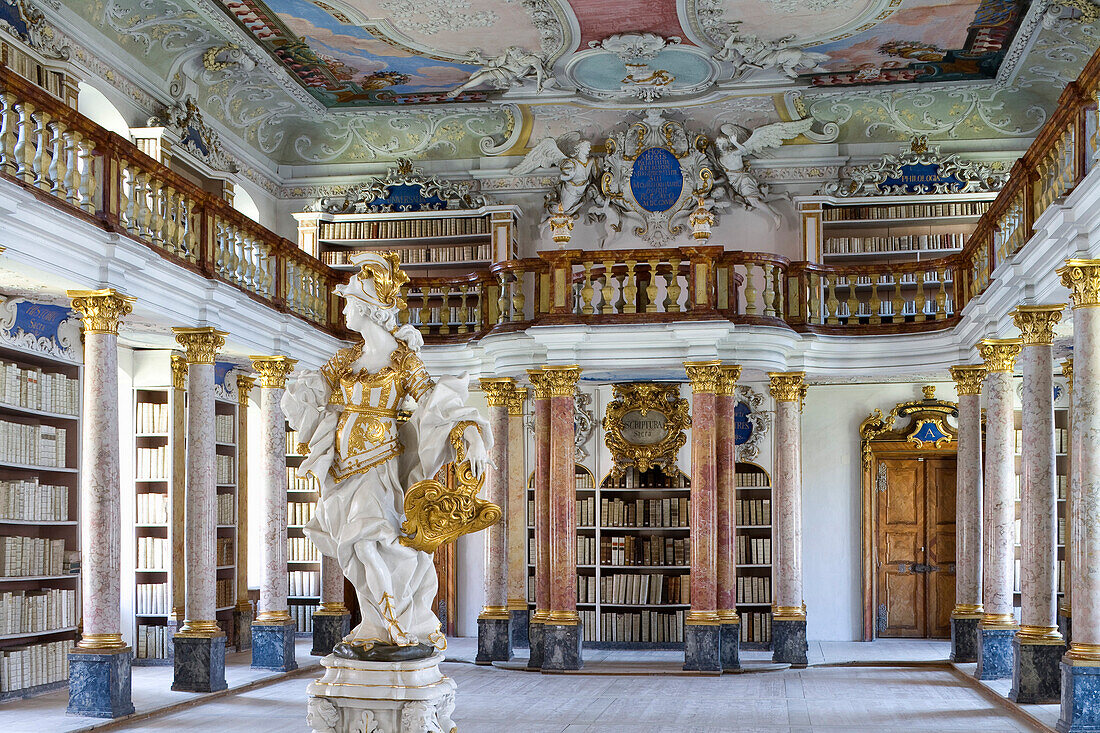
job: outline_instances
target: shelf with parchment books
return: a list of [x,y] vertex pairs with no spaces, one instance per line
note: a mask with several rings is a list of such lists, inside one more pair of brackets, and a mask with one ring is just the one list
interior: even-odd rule
[[772,562],[772,496],[770,476],[766,470],[754,463],[738,462],[735,471],[735,495],[734,519],[735,523],[736,605],[741,622],[741,642],[744,649],[768,649],[771,643],[771,611],[774,576]]
[[238,399],[215,399],[215,447],[216,507],[218,514],[216,524],[216,618],[227,635],[227,646],[233,646],[237,644],[234,616],[236,604],[236,572],[236,542],[248,540],[237,537],[239,458],[238,444],[239,408]]
[[304,533],[304,526],[312,518],[319,495],[319,487],[313,475],[302,477],[297,476],[297,468],[305,457],[298,440],[298,434],[286,425],[286,453],[288,492],[287,519],[288,604],[290,614],[297,624],[297,636],[311,637],[313,616],[320,601],[320,553]]
[[61,689],[68,685],[67,651],[75,641],[80,620],[80,577],[79,472],[80,460],[81,366],[76,363],[0,346],[0,701]]

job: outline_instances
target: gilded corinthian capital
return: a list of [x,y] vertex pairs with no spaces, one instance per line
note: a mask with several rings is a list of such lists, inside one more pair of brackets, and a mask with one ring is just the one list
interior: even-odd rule
[[238,374],[236,379],[238,394],[238,404],[242,407],[247,407],[249,400],[251,391],[255,383],[255,378],[245,374]]
[[1016,358],[1021,354],[1022,344],[1021,339],[984,339],[978,343],[979,354],[984,361],[987,373],[998,372],[1013,372]]
[[798,402],[801,406],[807,391],[807,387],[804,382],[804,372],[768,372],[770,383],[770,393],[777,402]]
[[486,397],[488,405],[492,407],[508,405],[508,401],[514,389],[514,380],[510,378],[491,378],[489,379],[480,379],[480,385]]
[[1023,345],[1049,345],[1053,343],[1054,335],[1054,326],[1060,321],[1065,304],[1051,305],[1018,306],[1012,314],[1015,324],[1021,330],[1021,340]]
[[737,383],[741,376],[742,368],[740,365],[724,365],[720,367],[720,373],[716,391],[719,396],[733,397],[736,393]]
[[261,387],[266,388],[285,388],[286,380],[298,361],[285,356],[263,356],[251,355],[250,359],[254,369],[259,375]]
[[1074,308],[1092,307],[1100,306],[1100,260],[1094,259],[1068,259],[1064,266],[1056,271],[1060,278],[1063,285],[1071,291],[1071,301]]
[[181,355],[173,353],[170,358],[171,369],[173,378],[173,388],[179,390],[185,390],[187,386],[188,364],[186,359]]
[[720,367],[721,363],[717,360],[709,360],[707,361],[692,361],[684,362],[684,367],[692,387],[693,393],[716,393],[722,376]]
[[550,398],[551,394],[548,380],[544,371],[540,369],[526,370],[534,392],[534,399],[539,400],[545,400]]
[[986,374],[985,366],[973,365],[959,365],[950,367],[951,376],[955,383],[958,396],[971,395],[980,395],[983,381]]
[[510,416],[521,416],[524,412],[524,402],[527,396],[527,389],[514,387],[507,398],[508,412]]
[[96,290],[70,290],[66,293],[72,301],[72,308],[81,314],[85,334],[101,333],[117,335],[119,320],[132,312],[133,297],[124,295],[113,289],[107,288]]
[[542,367],[551,397],[558,396],[574,397],[576,390],[576,386],[582,370],[576,365],[553,365]]
[[201,327],[195,328],[173,327],[173,331],[176,335],[177,342],[184,348],[186,361],[190,364],[214,364],[216,353],[224,345],[227,332],[220,331],[212,327]]
[[1069,387],[1072,391],[1073,385],[1073,358],[1067,358],[1061,362],[1062,372],[1063,375],[1066,379]]

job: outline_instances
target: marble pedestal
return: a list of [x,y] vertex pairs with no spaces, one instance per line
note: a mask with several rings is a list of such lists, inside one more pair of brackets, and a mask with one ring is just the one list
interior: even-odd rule
[[528,628],[529,646],[529,659],[527,668],[533,670],[541,669],[543,661],[543,623],[530,623]]
[[723,668],[720,655],[721,641],[721,627],[716,624],[684,624],[684,670],[720,672]]
[[197,692],[212,692],[226,689],[225,666],[226,639],[224,635],[215,637],[183,637],[178,635],[174,638],[175,650],[174,679],[171,687],[172,691]]
[[979,679],[983,680],[1008,678],[1012,675],[1013,667],[1013,642],[1016,632],[1012,629],[985,629],[979,627],[979,642],[975,675]]
[[977,653],[979,642],[978,618],[952,618],[950,622],[952,650],[950,660],[956,663],[969,663],[977,661]]
[[527,610],[509,610],[510,622],[510,640],[513,648],[524,648],[529,647],[529,622],[530,612]]
[[69,666],[69,700],[67,710],[69,714],[102,718],[115,718],[132,714],[135,710],[131,696],[131,673],[132,651],[128,648],[122,651],[111,653],[85,652],[78,650],[71,651],[68,656]]
[[291,671],[298,668],[295,656],[295,644],[296,624],[293,620],[282,624],[260,623],[253,623],[251,628],[252,634],[252,659],[251,668],[278,671]]
[[1061,701],[1060,716],[1055,728],[1060,733],[1100,733],[1100,666],[1076,666],[1064,660],[1061,664]]
[[253,615],[251,610],[246,611],[238,609],[234,613],[234,618],[236,646],[236,651],[245,651],[251,649],[252,643],[252,627]]
[[510,637],[510,618],[478,618],[478,648],[475,663],[481,665],[488,665],[495,661],[509,661],[512,657],[512,651]]
[[331,653],[334,646],[350,633],[350,613],[335,615],[317,613],[313,617],[313,646],[310,653],[313,656],[325,656]]
[[583,665],[582,655],[583,627],[579,620],[576,624],[562,625],[545,623],[541,625],[542,641],[542,651],[541,670],[574,670],[581,669]]
[[315,733],[409,733],[452,732],[457,728],[450,717],[454,710],[456,686],[451,679],[443,675],[438,666],[445,656],[437,651],[427,658],[406,662],[389,663],[339,659],[329,655],[320,660],[325,672],[321,679],[311,683],[308,688],[307,723]]
[[740,645],[740,624],[723,623],[720,627],[720,661],[722,670],[736,670],[741,668],[739,659]]
[[1065,644],[1044,644],[1022,643],[1018,638],[1014,638],[1012,644],[1014,660],[1013,665],[1012,684],[1008,698],[1020,704],[1042,704],[1059,702],[1060,697],[1061,659],[1066,650]]
[[788,620],[772,619],[772,638],[773,662],[789,664],[793,667],[805,667],[808,663],[807,653],[808,649],[805,620]]
[[1057,618],[1058,629],[1068,647],[1072,640],[1071,631],[1072,633],[1072,617],[1068,615],[1064,615],[1060,612]]

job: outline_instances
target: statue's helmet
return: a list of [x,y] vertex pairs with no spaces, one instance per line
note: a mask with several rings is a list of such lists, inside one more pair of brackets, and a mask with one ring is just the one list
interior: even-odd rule
[[359,266],[360,270],[352,276],[346,285],[340,285],[335,288],[336,294],[347,299],[358,299],[374,309],[395,317],[398,312],[406,308],[406,303],[401,294],[401,287],[407,283],[410,278],[401,270],[399,254],[393,252],[364,252],[353,255],[350,259],[351,264]]

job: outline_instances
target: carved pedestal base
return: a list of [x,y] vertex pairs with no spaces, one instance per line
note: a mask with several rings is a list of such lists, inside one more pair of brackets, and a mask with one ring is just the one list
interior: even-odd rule
[[68,713],[89,717],[114,718],[132,714],[135,710],[131,698],[131,671],[132,651],[128,648],[115,653],[74,650],[68,654],[70,675]]
[[979,679],[985,680],[996,679],[1004,679],[1012,676],[1014,657],[1013,642],[1016,632],[1012,629],[988,629],[979,627],[979,643],[975,676]]
[[481,618],[477,619],[478,629],[478,651],[474,662],[481,665],[487,665],[495,661],[509,661],[512,657],[512,649],[510,641],[509,619],[487,618]]
[[175,691],[194,692],[213,692],[226,689],[225,666],[226,639],[224,635],[215,637],[182,637],[178,635],[174,638],[175,650],[174,679],[171,689]]
[[298,668],[295,655],[295,644],[296,624],[292,621],[281,624],[263,623],[254,622],[251,627],[252,639],[252,668],[279,671],[291,671]]
[[720,656],[721,634],[721,627],[717,625],[705,625],[687,624],[684,628],[684,652],[685,658],[683,669],[694,671],[703,671],[720,672],[723,668]]
[[456,686],[452,680],[442,674],[438,665],[445,657],[437,651],[430,657],[413,661],[389,663],[339,659],[330,655],[320,661],[325,669],[323,677],[309,685],[307,721],[314,733],[421,733],[438,731],[453,733],[456,727],[450,716],[454,711]]
[[529,618],[530,614],[528,610],[509,610],[510,620],[510,635],[511,643],[513,648],[525,648],[529,646]]
[[1060,697],[1061,670],[1060,665],[1062,656],[1067,647],[1062,643],[1050,644],[1021,643],[1018,637],[1012,643],[1014,655],[1014,664],[1009,699],[1021,704],[1038,704],[1059,702]]
[[1072,617],[1064,612],[1060,608],[1057,621],[1059,632],[1060,632],[1067,646],[1072,642]]
[[579,622],[572,625],[542,624],[542,659],[541,670],[574,670],[581,669],[583,665],[582,655],[583,625]]
[[536,670],[541,669],[543,662],[543,628],[544,624],[540,622],[531,622],[528,627],[529,641],[529,659],[527,668],[531,670]]
[[1100,733],[1100,666],[1079,666],[1064,660],[1061,664],[1061,713],[1055,729],[1061,733]]
[[773,662],[790,664],[794,667],[805,667],[808,663],[808,647],[806,631],[806,621],[794,619],[787,620],[777,619],[772,621],[772,636]]
[[350,613],[337,615],[331,615],[318,613],[313,617],[313,646],[310,654],[314,656],[324,656],[331,654],[334,646],[350,633]]
[[252,645],[252,628],[253,614],[251,608],[244,610],[239,608],[233,613],[233,618],[236,632],[235,637],[236,642],[235,647],[236,651],[245,651],[251,649]]
[[979,643],[979,633],[978,626],[980,618],[954,618],[950,620],[952,649],[951,660],[956,663],[963,663],[976,662]]
[[720,627],[720,657],[722,669],[727,671],[741,669],[739,658],[740,646],[740,623],[723,623]]

